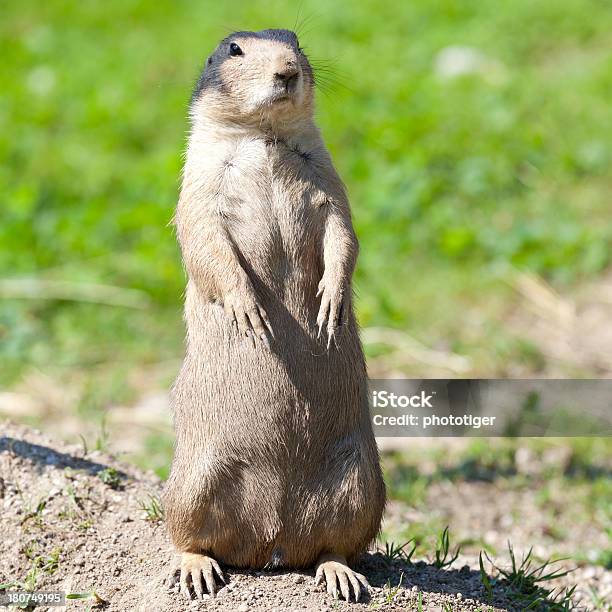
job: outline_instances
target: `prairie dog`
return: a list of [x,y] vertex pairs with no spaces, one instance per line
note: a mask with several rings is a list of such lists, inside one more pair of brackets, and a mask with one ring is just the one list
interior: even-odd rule
[[246,568],[316,566],[316,577],[334,595],[358,599],[368,582],[350,567],[378,533],[385,502],[385,491],[368,411],[366,367],[352,305],[352,277],[358,249],[346,193],[313,119],[314,80],[312,68],[293,31],[267,30],[256,32],[237,32],[224,39],[209,58],[191,99],[191,127],[175,224],[188,279],[185,303],[187,342],[185,361],[172,390],[176,439],[175,453],[164,499],[168,530],[181,556],[181,591],[187,595],[214,594],[223,578],[219,563]]

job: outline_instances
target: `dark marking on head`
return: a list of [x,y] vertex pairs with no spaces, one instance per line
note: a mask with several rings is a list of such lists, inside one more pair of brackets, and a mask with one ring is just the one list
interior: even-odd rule
[[[205,88],[215,88],[227,94],[229,90],[221,78],[219,68],[225,61],[231,61],[230,46],[234,42],[240,44],[240,39],[253,38],[281,42],[285,43],[293,47],[297,53],[305,57],[299,45],[298,37],[294,32],[284,29],[268,29],[260,31],[238,31],[226,37],[220,42],[215,50],[208,58],[195,85],[190,102],[191,107]],[[306,66],[303,66],[304,75],[314,86],[314,78],[310,64],[306,60]]]
[[267,29],[262,31],[255,33],[258,38],[263,39],[281,42],[284,42],[292,46],[297,50],[299,49],[299,44],[297,36],[294,32],[284,29]]

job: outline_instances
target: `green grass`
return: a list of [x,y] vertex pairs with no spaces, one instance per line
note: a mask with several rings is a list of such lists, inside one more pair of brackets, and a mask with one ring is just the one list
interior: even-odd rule
[[121,477],[119,473],[115,468],[111,467],[107,467],[99,472],[98,476],[104,484],[108,485],[111,489],[116,489],[120,488],[121,484]]
[[[536,561],[531,549],[518,562],[512,544],[508,542],[509,565],[498,566],[484,550],[479,553],[480,580],[483,588],[484,596],[489,603],[499,603],[498,597],[511,602],[512,609],[523,610],[538,610],[550,612],[562,612],[576,609],[572,598],[577,586],[561,588],[553,585],[555,581],[572,573],[573,569],[565,569],[558,564],[568,559],[550,558],[543,561]],[[435,556],[430,565],[438,570],[451,567],[458,556],[459,550],[451,556],[450,549],[450,535],[448,525],[438,536],[438,543],[435,547]],[[405,567],[412,564],[411,558],[414,548],[408,556],[403,551],[408,543],[400,546],[386,540],[384,547],[379,548],[378,553],[389,567],[394,566]],[[402,570],[397,587],[393,587],[389,579],[383,591],[385,603],[393,602],[402,584],[404,573]],[[417,609],[422,609],[422,595],[420,591],[417,598]],[[451,604],[443,603],[444,610],[453,610]],[[485,566],[485,558],[491,566],[488,570]],[[423,561],[418,561],[420,565],[425,565]]]
[[[74,375],[118,381],[90,400],[94,408],[124,399],[126,370],[181,356],[183,329],[180,313],[184,276],[169,222],[176,199],[186,125],[186,104],[200,65],[219,39],[233,28],[291,27],[298,21],[302,45],[315,58],[332,60],[340,85],[318,97],[318,119],[351,196],[362,252],[355,280],[362,324],[403,327],[428,344],[440,344],[471,355],[482,372],[504,373],[513,360],[538,366],[538,351],[507,334],[499,320],[509,307],[510,291],[502,281],[514,267],[532,269],[560,285],[600,272],[610,261],[611,233],[608,218],[612,132],[608,100],[612,77],[612,7],[596,0],[482,2],[340,3],[304,0],[300,7],[282,2],[219,3],[110,1],[106,2],[5,2],[0,28],[1,62],[0,139],[0,277],[99,283],[142,291],[151,301],[145,309],[110,306],[67,299],[11,299],[0,301],[0,384],[12,384],[33,367],[67,379]],[[439,51],[453,44],[474,47],[488,58],[484,71],[445,81],[434,72]]]
[[[596,0],[520,0],[507,4],[484,0],[397,3],[301,1],[301,7],[280,1],[239,3],[97,1],[10,1],[3,4],[0,25],[0,196],[0,386],[27,385],[32,371],[41,371],[73,391],[75,416],[100,431],[85,431],[90,449],[111,447],[103,416],[107,406],[128,404],[153,386],[168,387],[183,352],[182,298],[185,280],[170,221],[177,197],[189,94],[201,64],[220,38],[233,29],[291,27],[298,21],[302,47],[314,58],[333,62],[336,84],[327,83],[317,95],[317,120],[350,193],[361,250],[355,283],[361,325],[399,327],[427,345],[469,356],[476,375],[502,376],[541,371],[546,358],[529,338],[515,336],[505,322],[517,304],[508,280],[517,268],[537,272],[561,290],[598,275],[610,264],[609,194],[611,190],[612,134],[609,99],[612,82],[612,6]],[[572,440],[569,461],[546,463],[538,475],[526,476],[516,469],[515,443],[476,441],[457,458],[438,452],[426,458],[435,468],[424,470],[421,456],[386,460],[390,497],[422,510],[431,482],[479,480],[518,490],[532,489],[546,512],[563,507],[563,491],[570,491],[581,520],[609,524],[611,487],[601,440]],[[486,58],[481,71],[446,80],[435,73],[440,52],[450,46],[473,47]],[[152,432],[134,461],[166,477],[171,454],[172,438]],[[399,536],[419,556],[432,549],[445,524],[440,517],[409,524]],[[2,281],[18,278],[70,283],[62,300],[41,283],[38,298],[5,299]],[[84,282],[134,290],[129,306],[110,306],[99,288],[92,301],[84,301]],[[576,551],[574,557],[610,567],[610,551]],[[163,511],[157,499],[143,500],[143,513],[156,521]],[[529,445],[540,461],[550,443],[533,441]],[[383,346],[366,346],[369,359],[385,352]],[[30,416],[42,428],[44,416]],[[160,376],[159,363],[171,364]]]
[[148,499],[139,501],[139,505],[143,512],[146,520],[153,522],[159,522],[163,520],[164,514],[162,503],[158,496],[149,495]]
[[[432,486],[470,482],[489,484],[488,495],[495,495],[495,491],[510,491],[518,501],[525,492],[533,495],[538,509],[546,523],[545,536],[552,551],[572,539],[568,529],[578,525],[588,525],[610,535],[612,487],[610,472],[612,455],[606,438],[534,439],[504,439],[491,440],[476,439],[459,448],[446,448],[441,444],[385,455],[383,461],[388,497],[423,514],[421,521],[409,521],[396,532],[385,531],[384,538],[388,541],[413,542],[419,556],[434,548],[436,553],[435,561],[443,562],[452,558],[455,549],[445,537],[449,534],[442,529],[449,518],[430,511],[436,504],[426,495]],[[611,558],[609,549],[583,549],[578,541],[571,552],[573,561],[610,567]],[[484,541],[481,533],[470,532],[458,543],[462,549],[472,551],[484,548],[491,554],[499,553]],[[385,553],[390,559],[402,554],[402,549],[396,546]],[[528,472],[518,457],[528,452]],[[519,522],[523,509],[518,505],[511,511],[520,513],[514,519]],[[432,538],[435,533],[443,533],[437,544]]]
[[441,569],[445,567],[449,567],[459,556],[461,550],[461,546],[457,546],[454,552],[451,552],[450,547],[450,539],[449,528],[447,525],[442,532],[435,550],[435,559],[433,563],[436,568]]
[[[492,563],[499,575],[498,582],[512,602],[520,610],[545,610],[551,612],[563,612],[575,609],[572,599],[576,586],[564,589],[547,588],[550,582],[570,574],[572,570],[560,569],[558,563],[564,559],[554,560],[550,559],[540,563],[535,562],[531,549],[527,552],[519,563],[516,558],[512,546],[509,542],[508,547],[511,564],[509,568],[501,568]],[[486,575],[481,554],[479,558],[481,579],[489,598],[492,593],[492,579]]]
[[[381,545],[378,549],[386,563],[390,565],[397,560],[398,560],[410,565],[412,557],[416,550],[416,544],[413,544],[411,540],[400,545],[393,542],[385,541],[384,544],[384,549]],[[410,550],[407,550],[408,545],[411,545]]]

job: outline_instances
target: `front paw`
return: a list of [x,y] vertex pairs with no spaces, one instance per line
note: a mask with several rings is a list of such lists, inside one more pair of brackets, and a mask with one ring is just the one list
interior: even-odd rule
[[331,281],[323,277],[320,282],[318,288],[317,296],[321,296],[321,301],[319,311],[317,318],[318,332],[318,338],[320,338],[325,325],[326,329],[327,337],[327,348],[330,348],[332,339],[337,348],[336,335],[338,328],[347,323],[350,298],[350,289],[340,283]]
[[250,338],[255,346],[257,337],[267,348],[270,348],[270,338],[274,337],[271,324],[266,312],[259,302],[254,290],[247,286],[240,289],[229,292],[225,297],[223,304],[224,310],[231,323],[236,326],[241,334]]

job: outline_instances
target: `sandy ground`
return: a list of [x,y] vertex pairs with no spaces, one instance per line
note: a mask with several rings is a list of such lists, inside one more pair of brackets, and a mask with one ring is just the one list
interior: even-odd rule
[[[94,590],[106,602],[93,607],[108,610],[178,611],[191,610],[236,610],[240,612],[270,610],[379,610],[479,611],[521,610],[509,600],[502,584],[495,585],[492,601],[488,598],[481,581],[477,557],[462,556],[449,568],[438,570],[429,562],[415,560],[410,564],[398,561],[390,562],[380,553],[364,555],[358,569],[366,575],[371,585],[370,593],[358,604],[336,601],[314,584],[314,572],[247,572],[225,568],[229,584],[216,597],[190,602],[182,598],[166,581],[176,561],[162,522],[148,520],[141,504],[160,493],[161,483],[157,478],[120,464],[100,452],[85,453],[81,447],[60,444],[33,430],[4,423],[0,427],[0,543],[0,582],[29,579],[39,589],[80,593]],[[566,584],[578,583],[599,592],[603,602],[612,591],[612,575],[601,568],[583,567]],[[415,520],[408,509],[391,504],[387,521]],[[102,481],[110,465],[118,471],[119,483],[114,487]],[[462,497],[457,503],[475,509],[487,506],[481,491],[471,491],[473,495],[481,495],[480,503],[472,504]],[[69,602],[69,609],[85,609],[96,602],[90,600]],[[582,595],[581,610],[597,610]],[[450,502],[452,498],[446,490],[443,494]],[[474,529],[487,529],[484,523]]]

